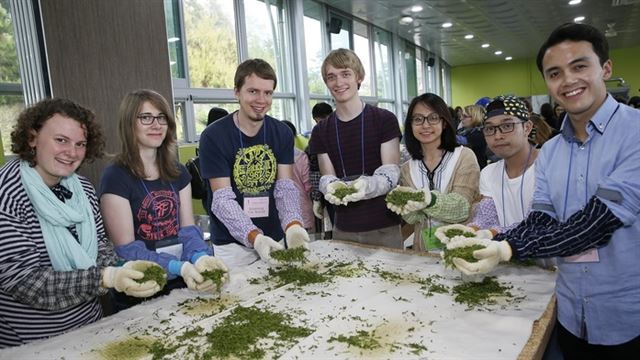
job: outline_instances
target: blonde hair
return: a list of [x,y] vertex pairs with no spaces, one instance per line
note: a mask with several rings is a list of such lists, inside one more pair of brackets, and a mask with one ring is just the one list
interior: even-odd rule
[[324,60],[321,67],[321,71],[324,83],[328,80],[326,79],[327,67],[330,65],[337,69],[349,69],[353,70],[357,77],[357,82],[363,81],[365,76],[365,70],[358,56],[352,50],[341,48],[330,52]]
[[470,115],[472,119],[472,125],[473,127],[477,127],[481,125],[484,118],[486,112],[485,108],[479,105],[467,105],[469,106],[465,106],[464,110],[466,114]]

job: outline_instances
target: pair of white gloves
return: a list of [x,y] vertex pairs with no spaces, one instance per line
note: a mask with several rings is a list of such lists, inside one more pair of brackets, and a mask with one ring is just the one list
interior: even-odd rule
[[[259,233],[255,239],[254,244],[254,248],[262,260],[272,265],[279,265],[279,262],[273,259],[270,255],[272,251],[283,250],[284,246],[270,237]],[[308,250],[309,246],[310,238],[306,230],[298,224],[291,225],[285,232],[286,240],[289,248],[295,248],[302,247]]]
[[404,216],[410,213],[422,210],[426,208],[431,204],[432,198],[431,191],[427,190],[420,189],[416,189],[411,187],[402,186],[398,186],[390,191],[388,196],[392,196],[397,193],[423,193],[424,197],[424,201],[419,201],[409,200],[406,204],[401,206],[397,205],[387,202],[387,208],[393,212],[399,215]]
[[[512,252],[511,247],[507,241],[492,241],[493,233],[489,230],[479,230],[460,224],[455,224],[451,225],[443,226],[437,228],[434,234],[449,249],[472,246],[473,245],[481,245],[486,248],[474,251],[473,256],[479,261],[475,262],[469,262],[460,258],[453,258],[452,261],[456,268],[466,275],[484,274],[491,271],[502,261],[509,261],[512,256]],[[460,235],[449,238],[445,233],[451,229],[456,229],[475,234],[475,237],[467,237]]]
[[[328,202],[334,205],[346,205],[350,202],[355,202],[372,198],[386,194],[389,189],[389,185],[388,181],[385,177],[376,175],[372,176],[363,176],[351,182],[346,182],[339,180],[334,181],[327,185],[326,189],[325,198]],[[342,198],[335,196],[336,190],[350,186],[356,190],[354,193],[347,195]]]
[[[143,260],[127,261],[122,267],[105,267],[102,272],[101,285],[106,288],[114,288],[118,291],[134,297],[150,297],[162,289],[156,281],[148,281],[141,283],[134,281],[144,277],[143,272],[150,267],[159,265],[154,262]],[[216,284],[210,279],[205,280],[200,273],[205,271],[217,269],[225,271],[222,280],[223,283],[228,281],[228,270],[222,261],[212,256],[206,255],[198,258],[194,265],[185,261],[180,269],[180,274],[187,285],[189,289],[204,292],[211,292],[216,288]]]

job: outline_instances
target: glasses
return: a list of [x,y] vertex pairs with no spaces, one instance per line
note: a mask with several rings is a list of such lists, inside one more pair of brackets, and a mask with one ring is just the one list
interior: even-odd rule
[[155,121],[153,120],[157,120],[158,124],[161,125],[167,125],[167,117],[165,114],[161,114],[157,116],[154,116],[150,114],[141,114],[137,116],[137,117],[143,125],[150,125]]
[[482,127],[482,131],[485,136],[491,136],[495,135],[498,130],[499,130],[501,134],[504,134],[509,133],[514,131],[515,127],[515,125],[520,124],[524,124],[524,122],[506,122],[496,126],[484,126]]
[[411,121],[413,125],[418,126],[423,125],[425,121],[430,125],[436,125],[440,123],[442,118],[437,114],[433,113],[428,116],[416,115],[414,115],[411,119]]

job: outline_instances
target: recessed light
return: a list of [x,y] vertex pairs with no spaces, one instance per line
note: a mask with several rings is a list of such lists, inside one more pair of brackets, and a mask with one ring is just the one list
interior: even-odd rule
[[502,53],[502,51],[498,50],[499,51],[495,51],[494,54],[497,55],[501,55]]
[[446,22],[442,24],[443,29],[444,28],[448,28],[452,27],[453,24],[450,22]]
[[583,16],[579,16],[573,19],[575,20],[572,21],[577,22],[581,22],[585,20],[585,17]]
[[403,25],[407,25],[412,23],[415,20],[411,17],[409,16],[405,16],[401,18],[400,17],[399,23]]
[[577,5],[581,3],[583,1],[581,0],[571,0],[567,3],[570,5]]
[[474,35],[470,34],[468,34],[463,37],[468,40],[475,38],[474,37]]
[[419,5],[415,5],[410,8],[410,11],[415,13],[419,12],[423,10],[423,7]]
[[487,48],[491,45],[487,43],[483,44],[480,46],[483,48]]
[[504,58],[506,59],[504,60],[509,61],[513,59],[511,56],[508,56]]

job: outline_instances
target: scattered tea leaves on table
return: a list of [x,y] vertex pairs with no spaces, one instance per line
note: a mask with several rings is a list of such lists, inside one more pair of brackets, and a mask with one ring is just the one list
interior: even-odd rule
[[268,271],[270,276],[279,278],[279,285],[293,283],[299,286],[316,283],[320,283],[328,281],[327,277],[313,270],[292,266],[290,267],[286,267],[279,269],[269,269]]
[[376,337],[374,331],[369,332],[362,330],[358,330],[355,335],[350,336],[340,335],[336,337],[332,337],[328,339],[328,343],[335,342],[340,342],[345,343],[349,346],[354,346],[363,349],[369,350],[379,348],[381,347],[381,345],[378,337]]
[[513,296],[509,290],[513,287],[511,286],[503,286],[497,281],[495,277],[485,277],[482,282],[467,282],[453,287],[454,300],[459,303],[467,305],[469,309],[480,306],[487,305],[492,305],[496,303],[496,298],[503,297],[511,300]]

